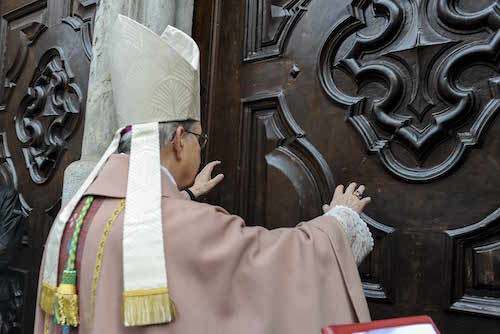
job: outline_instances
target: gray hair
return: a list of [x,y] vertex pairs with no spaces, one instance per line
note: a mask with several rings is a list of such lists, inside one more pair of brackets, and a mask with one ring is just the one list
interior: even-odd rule
[[[188,131],[193,131],[197,122],[192,120],[188,120],[186,121],[180,121],[164,122],[159,124],[159,129],[160,147],[164,147],[168,145],[169,142],[173,140],[175,133],[176,129],[181,126]],[[131,145],[132,131],[130,131],[121,136],[118,151],[119,153],[130,154]]]

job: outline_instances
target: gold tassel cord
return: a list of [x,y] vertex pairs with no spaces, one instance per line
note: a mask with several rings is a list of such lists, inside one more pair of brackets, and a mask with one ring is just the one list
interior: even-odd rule
[[49,334],[49,314],[47,313],[45,313],[44,322],[44,334]]
[[51,315],[53,314],[53,309],[54,297],[56,293],[57,289],[56,287],[45,281],[43,281],[40,293],[40,305],[42,309],[46,314]]
[[54,316],[57,324],[65,325],[69,325],[74,327],[78,326],[79,322],[78,307],[78,297],[76,293],[76,289],[75,285],[71,284],[63,284],[65,283],[59,285],[56,295],[55,300],[55,307]]
[[105,248],[108,236],[115,221],[125,207],[125,199],[121,199],[120,203],[111,216],[108,220],[103,232],[101,238],[98,251],[96,256],[96,260],[94,270],[92,286],[91,304],[91,308],[90,323],[92,327],[93,325],[95,313],[95,301],[96,297],[97,287],[99,280]]
[[78,217],[71,242],[66,268],[63,272],[62,281],[59,285],[56,292],[53,305],[54,311],[54,319],[57,324],[75,327],[79,326],[79,312],[78,297],[76,288],[77,278],[77,273],[75,267],[76,258],[79,236],[87,213],[94,199],[93,196],[88,196],[86,199]]
[[168,288],[162,288],[158,289],[144,290],[125,291],[123,297],[123,310],[124,324],[126,327],[133,326],[141,326],[155,324],[168,323],[175,320],[177,312],[175,306],[168,292]]

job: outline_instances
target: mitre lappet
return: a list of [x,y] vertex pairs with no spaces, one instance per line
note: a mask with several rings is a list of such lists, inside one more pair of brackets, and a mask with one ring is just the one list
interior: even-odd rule
[[[127,17],[119,15],[113,27],[109,40],[109,62],[118,129],[110,145],[86,180],[70,201],[59,213],[46,243],[46,255],[39,300],[43,311],[54,316],[56,323],[69,326],[78,326],[79,322],[76,287],[77,273],[71,263],[65,267],[62,280],[58,283],[58,267],[62,236],[70,216],[110,155],[117,151],[123,128],[132,126],[132,135],[123,230],[123,322],[125,326],[137,326],[172,322],[175,317],[175,307],[170,297],[166,267],[162,226],[160,156],[159,131],[158,122],[200,120],[199,50],[195,42],[188,35],[169,25],[160,36],[144,26]],[[78,236],[74,234],[71,246],[77,245]]]

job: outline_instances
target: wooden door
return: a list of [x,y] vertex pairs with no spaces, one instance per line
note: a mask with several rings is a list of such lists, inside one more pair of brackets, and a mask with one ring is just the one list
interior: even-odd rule
[[356,181],[366,185],[373,200],[364,217],[375,238],[375,250],[359,268],[373,319],[425,314],[431,315],[443,333],[500,333],[500,116],[500,4],[495,0],[215,0],[198,4],[196,8],[195,34],[202,43],[204,125],[209,134],[208,159],[221,159],[226,177],[223,184],[211,200],[244,217],[247,223],[269,227],[290,226],[320,214],[322,205],[328,201],[336,184]]
[[28,0],[1,0],[0,5],[0,83],[0,184],[14,187],[19,191],[23,210],[26,216],[24,221],[25,231],[21,246],[9,267],[8,282],[0,282],[9,286],[11,290],[11,309],[0,315],[0,333],[32,333],[39,268],[44,244],[52,222],[60,207],[64,169],[71,162],[79,159],[83,132],[85,105],[90,63],[93,20],[96,1]]

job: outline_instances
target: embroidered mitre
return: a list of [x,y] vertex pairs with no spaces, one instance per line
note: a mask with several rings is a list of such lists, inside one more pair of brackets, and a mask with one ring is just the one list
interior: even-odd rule
[[119,127],[135,124],[184,120],[200,120],[200,88],[199,65],[199,50],[196,44],[188,35],[169,25],[160,37],[148,28],[124,16],[119,16],[111,34],[109,47],[110,65],[114,103]]

